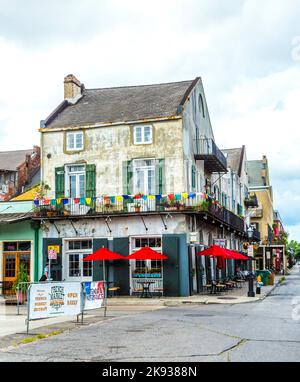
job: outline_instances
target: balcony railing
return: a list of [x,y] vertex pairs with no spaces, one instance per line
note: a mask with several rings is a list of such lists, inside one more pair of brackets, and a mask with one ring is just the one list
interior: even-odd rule
[[206,170],[210,172],[227,172],[227,161],[224,155],[221,150],[219,150],[215,143],[213,139],[204,138],[206,139],[200,139],[195,139],[194,144],[194,155],[196,160],[204,160],[204,165]]
[[257,197],[255,193],[251,194],[250,194],[244,199],[244,203],[247,208],[257,208],[258,206],[258,201]]
[[210,216],[212,222],[215,218],[237,230],[245,233],[245,224],[243,219],[225,208],[215,201],[209,198],[207,199],[203,193],[195,193],[190,196],[186,196],[180,200],[176,200],[175,195],[174,200],[170,200],[170,194],[167,196],[152,196],[152,198],[142,196],[139,198],[126,196],[126,198],[120,197],[102,197],[93,199],[89,198],[78,199],[76,200],[71,198],[59,199],[59,204],[55,200],[41,200],[34,202],[34,217],[40,219],[49,219],[54,218],[63,219],[69,217],[90,217],[102,215],[120,215],[151,214],[164,212],[187,213],[201,213]]
[[260,233],[254,226],[253,229],[253,234],[252,238],[256,241],[260,241]]
[[257,209],[250,210],[250,216],[253,218],[259,218],[263,217],[263,209],[261,208],[255,208]]

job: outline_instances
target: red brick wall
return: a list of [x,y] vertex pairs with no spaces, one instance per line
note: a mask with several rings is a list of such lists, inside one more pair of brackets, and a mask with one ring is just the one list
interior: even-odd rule
[[24,158],[24,162],[20,165],[18,166],[17,171],[18,171],[17,182],[16,191],[18,194],[22,192],[22,188],[31,181],[32,178],[36,173],[40,167],[40,149],[38,146],[34,146],[33,151],[33,155],[26,155],[26,158]]

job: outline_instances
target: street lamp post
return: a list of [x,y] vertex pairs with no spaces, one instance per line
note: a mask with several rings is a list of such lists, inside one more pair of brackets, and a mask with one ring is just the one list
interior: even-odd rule
[[[252,264],[252,260],[250,260],[250,275],[248,279],[248,297],[255,297],[254,286],[254,278],[255,278],[252,271],[253,271]],[[247,230],[248,238],[250,243],[253,236],[253,232],[254,230],[251,224]]]

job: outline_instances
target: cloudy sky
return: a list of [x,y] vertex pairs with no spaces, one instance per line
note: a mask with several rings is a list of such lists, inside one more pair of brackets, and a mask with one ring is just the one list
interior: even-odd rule
[[300,79],[300,2],[295,0],[72,0],[0,0],[0,150],[26,149],[39,142],[39,121],[47,116],[63,98],[63,77],[72,72],[89,88],[165,82],[189,79],[201,76],[203,80],[217,145],[221,148],[239,147],[246,144],[248,159],[260,159],[264,153],[268,158],[274,192],[275,206],[280,212],[291,238],[300,240],[300,140],[299,117]]

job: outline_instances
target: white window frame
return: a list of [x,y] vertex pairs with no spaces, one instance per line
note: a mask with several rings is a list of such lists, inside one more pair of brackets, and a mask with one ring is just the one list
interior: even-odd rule
[[[84,149],[84,139],[83,132],[81,131],[78,131],[74,132],[67,132],[66,137],[66,147],[68,151],[80,151]],[[76,142],[77,135],[81,135],[82,137],[82,141],[81,139],[82,144],[81,147],[77,147]],[[70,147],[69,144],[69,136],[70,136],[73,135],[74,137],[74,147]]]
[[[86,166],[83,164],[68,164],[70,165],[65,165],[65,195],[68,197],[70,197],[70,175],[81,175],[84,174],[85,180],[84,184],[85,186],[83,187],[86,187]],[[74,167],[72,166],[83,166],[84,170],[82,171],[70,171],[70,167]],[[77,181],[76,188],[79,192],[80,188],[79,179],[79,176],[78,176],[76,181],[76,183]],[[84,196],[85,194],[85,189],[84,191]]]
[[[137,145],[152,144],[153,139],[153,135],[152,130],[153,129],[152,125],[136,125],[138,126],[134,126],[134,144]],[[149,141],[145,141],[145,128],[148,127],[150,128],[150,139]],[[141,141],[138,142],[137,139],[137,129],[141,129]]]
[[[147,186],[150,186],[149,185],[148,182],[148,175],[146,176],[145,174],[147,169],[147,174],[149,169],[150,170],[154,170],[154,191],[156,188],[156,162],[155,158],[141,158],[139,159],[134,159],[133,162],[133,186],[134,192],[135,194],[139,192],[143,193],[144,194],[149,194],[149,187],[146,191],[145,185],[146,185],[145,181],[147,178]],[[143,169],[144,171],[144,190],[142,191],[138,191],[136,187],[137,181],[137,168]],[[137,163],[139,161],[143,161],[149,160],[154,162],[153,165],[147,166],[138,166]]]
[[[72,241],[83,241],[88,240],[92,242],[92,246],[93,246],[93,242],[92,238],[89,238],[83,237],[78,239],[74,238],[69,238],[64,240],[63,245],[65,249],[64,254],[64,264],[63,268],[64,274],[64,280],[71,281],[92,281],[93,277],[93,266],[92,269],[92,275],[87,277],[83,277],[83,257],[84,255],[88,255],[93,253],[93,248],[87,249],[78,249],[70,250],[69,247],[69,242]],[[75,277],[76,276],[73,277],[69,276],[69,255],[71,255],[72,254],[78,254],[80,257],[79,261],[80,267],[81,276]]]

